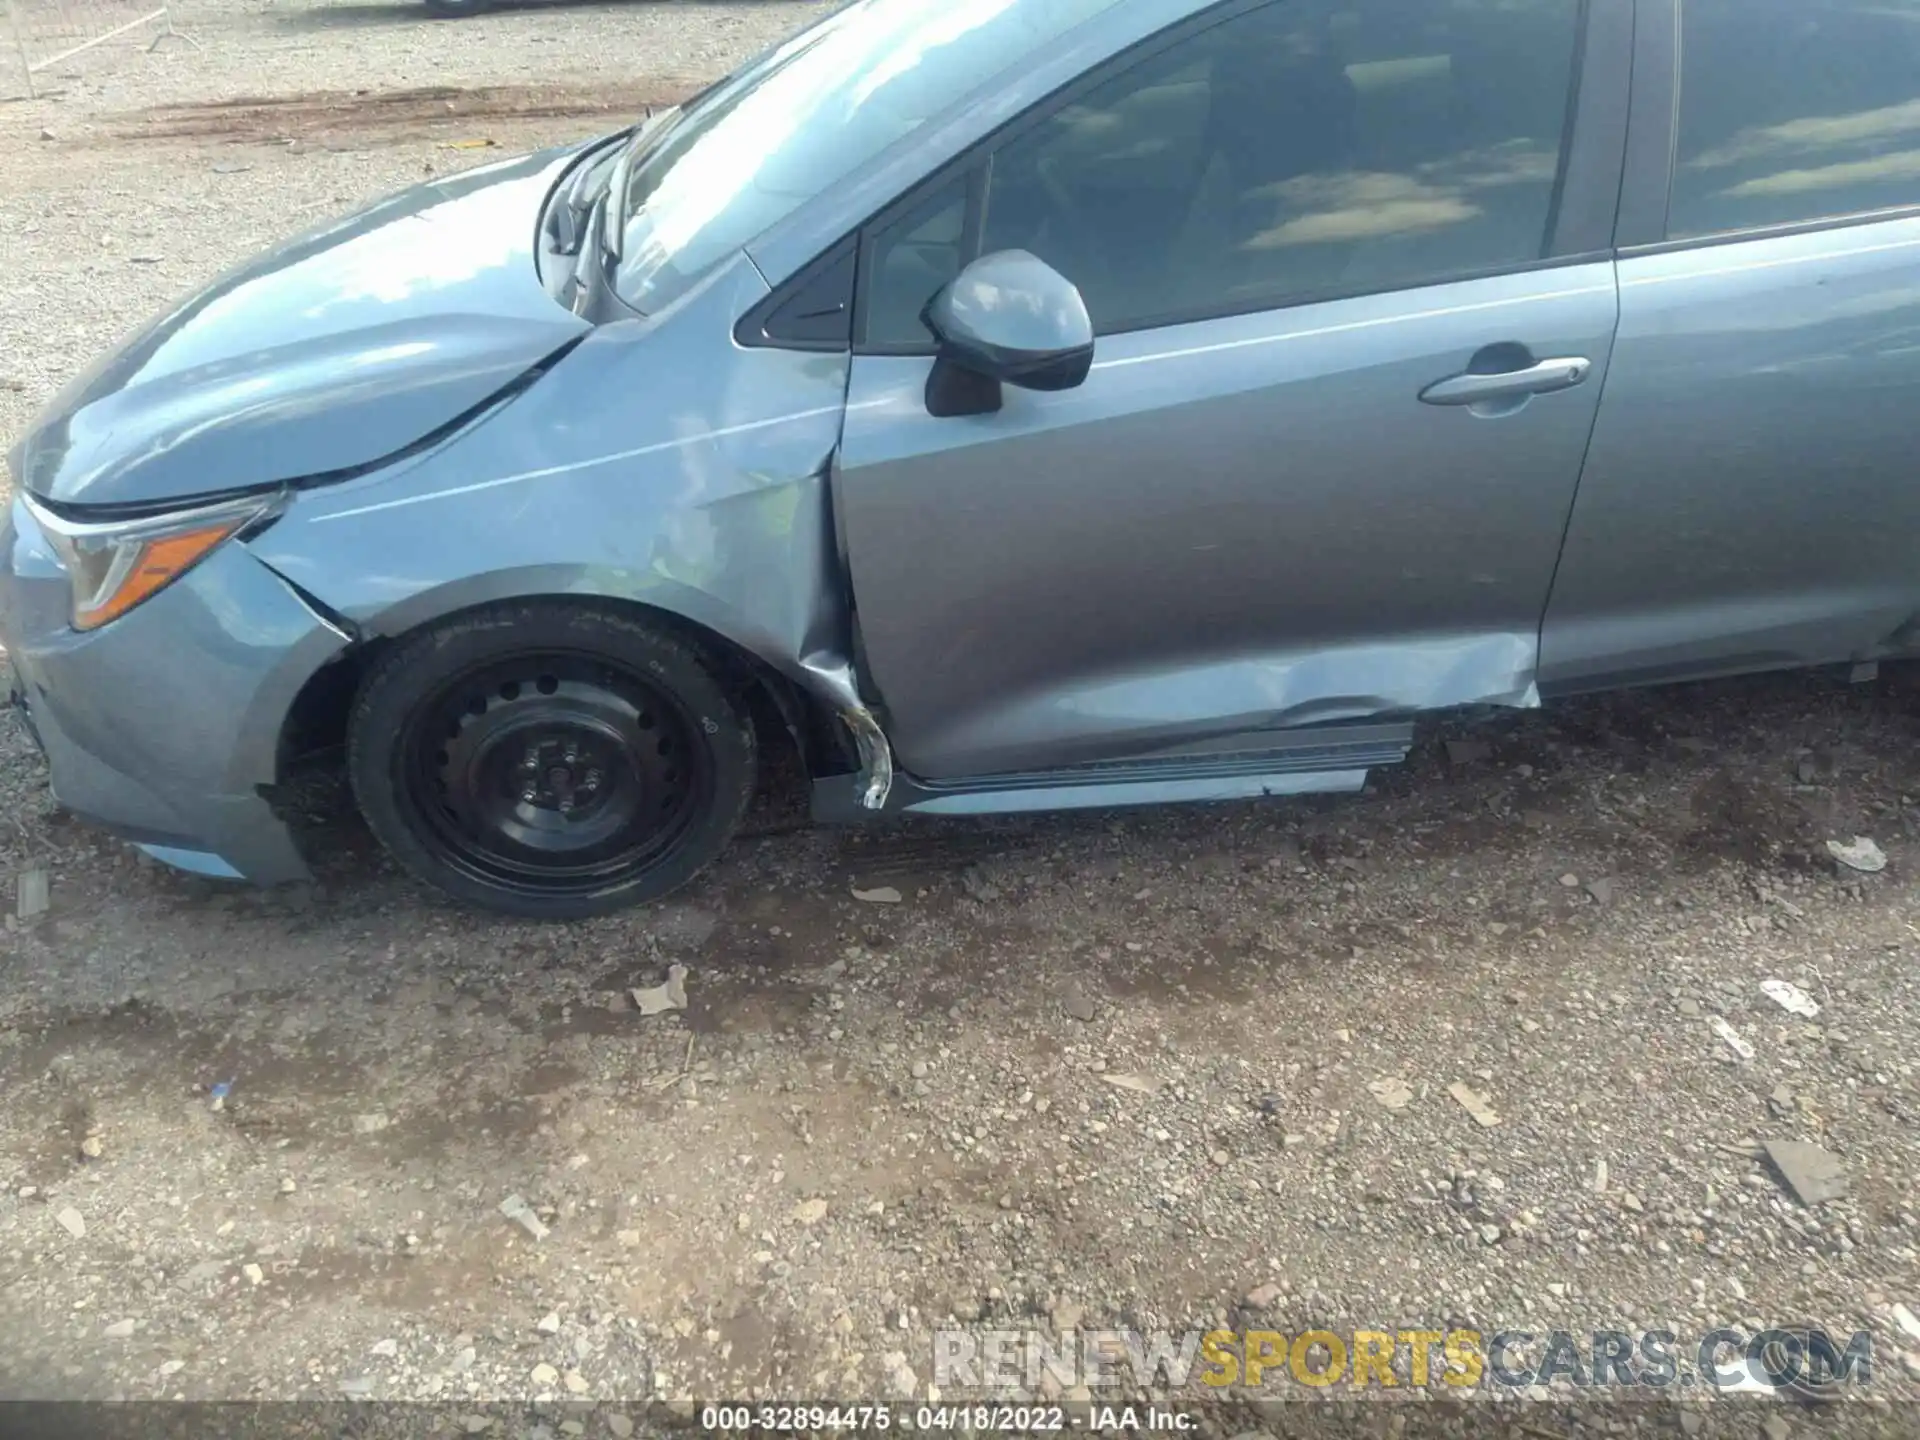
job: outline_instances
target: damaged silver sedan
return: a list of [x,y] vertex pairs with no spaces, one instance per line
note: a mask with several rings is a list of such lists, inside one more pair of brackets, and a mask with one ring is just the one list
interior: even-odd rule
[[824,819],[904,812],[956,815],[1350,790],[1406,754],[1418,716],[1604,687],[1912,654],[1920,637],[1920,489],[1910,482],[1920,371],[1920,195],[1907,116],[1920,101],[1919,0],[859,0],[679,107],[612,135],[424,185],[246,263],[150,325],[60,394],[11,454],[16,490],[0,545],[0,631],[60,801],[178,867],[271,884],[307,873],[276,797],[302,754],[339,745],[369,826],[407,869],[457,897],[520,916],[582,917],[663,895],[722,851],[752,793],[765,740],[793,736]]

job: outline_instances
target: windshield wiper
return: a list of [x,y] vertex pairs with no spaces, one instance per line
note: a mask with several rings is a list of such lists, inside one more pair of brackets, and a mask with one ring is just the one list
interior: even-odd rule
[[622,257],[624,238],[626,199],[637,144],[626,147],[615,163],[602,198],[601,219],[601,248],[608,265],[617,265]]
[[[655,113],[614,139],[628,140],[610,168],[595,160],[586,161],[554,209],[552,225],[558,227],[564,214],[567,233],[562,244],[556,236],[556,253],[574,258],[571,271],[558,298],[581,314],[591,302],[589,255],[598,261],[603,286],[610,286],[623,252],[627,190],[634,166],[647,155],[685,112],[677,106]],[[606,182],[592,186],[587,177],[605,171]],[[596,243],[590,247],[584,241],[592,233]]]
[[604,193],[606,204],[602,219],[601,247],[606,260],[615,265],[622,259],[629,182],[635,166],[653,152],[686,113],[685,105],[673,105],[657,113],[649,113],[615,163]]
[[554,242],[555,253],[564,257],[578,253],[595,200],[589,182],[601,168],[601,162],[595,158],[612,145],[625,140],[636,127],[630,127],[608,138],[582,159],[562,196],[551,212],[548,228]]
[[683,112],[683,107],[673,106],[658,112],[649,111],[644,119],[606,138],[583,156],[559,203],[552,210],[549,226],[557,255],[568,256],[578,254],[588,229],[591,215],[602,192],[590,182],[603,170],[603,153],[616,143],[626,145],[605,191],[624,198],[626,174],[630,174],[632,161],[646,152]]

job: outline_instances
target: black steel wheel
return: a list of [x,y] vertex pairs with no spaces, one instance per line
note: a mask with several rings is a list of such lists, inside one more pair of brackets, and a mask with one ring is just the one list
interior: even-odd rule
[[400,643],[367,678],[356,705],[349,740],[349,765],[356,794],[371,827],[403,866],[449,893],[505,913],[555,919],[599,914],[659,897],[685,882],[724,848],[752,794],[756,766],[752,729],[698,655],[673,636],[617,613],[550,602],[528,602],[455,618]]

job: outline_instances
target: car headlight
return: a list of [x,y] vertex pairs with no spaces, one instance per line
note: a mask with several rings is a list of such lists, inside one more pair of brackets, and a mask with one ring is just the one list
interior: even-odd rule
[[58,515],[29,497],[22,498],[64,567],[72,587],[72,623],[78,631],[97,629],[139,605],[188,572],[220,544],[277,512],[282,497],[254,495],[138,519],[80,522]]

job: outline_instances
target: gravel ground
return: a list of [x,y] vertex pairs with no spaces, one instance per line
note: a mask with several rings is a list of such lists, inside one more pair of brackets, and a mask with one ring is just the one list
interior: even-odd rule
[[[1439,734],[1359,798],[844,834],[806,829],[774,792],[745,840],[690,893],[648,912],[563,929],[504,923],[439,905],[396,875],[348,815],[329,824],[318,885],[264,896],[175,877],[57,813],[20,726],[0,716],[0,878],[49,871],[51,910],[0,935],[0,1396],[594,1402],[927,1394],[935,1327],[1571,1328],[1813,1325],[1875,1332],[1874,1404],[1740,1413],[1727,1434],[1916,1433],[1911,1409],[1920,1304],[1920,954],[1914,676],[1893,669],[1870,685],[1817,675],[1618,697]],[[64,95],[0,108],[0,436],[135,320],[271,239],[430,172],[604,127],[605,108],[705,78],[824,6],[746,2],[516,10],[457,25],[426,22],[414,6],[251,4],[176,12],[201,47],[116,48],[59,77]],[[1809,1208],[1752,1149],[1769,1139],[1815,1142],[1844,1166],[1847,1194]],[[644,1018],[627,996],[685,965],[688,1009]],[[1890,860],[1881,874],[1836,867],[1825,842],[1870,835]],[[1626,1413],[1664,1433],[1705,1433],[1699,1413],[1666,1404]],[[1803,1019],[1764,994],[1762,980],[1792,981],[1822,1007]],[[1281,1417],[1210,1413],[1215,1430],[1289,1427]],[[498,1210],[512,1194],[538,1212],[541,1240]],[[1567,1434],[1545,1404],[1512,1433]],[[1498,1114],[1481,1125],[1450,1086]]]

